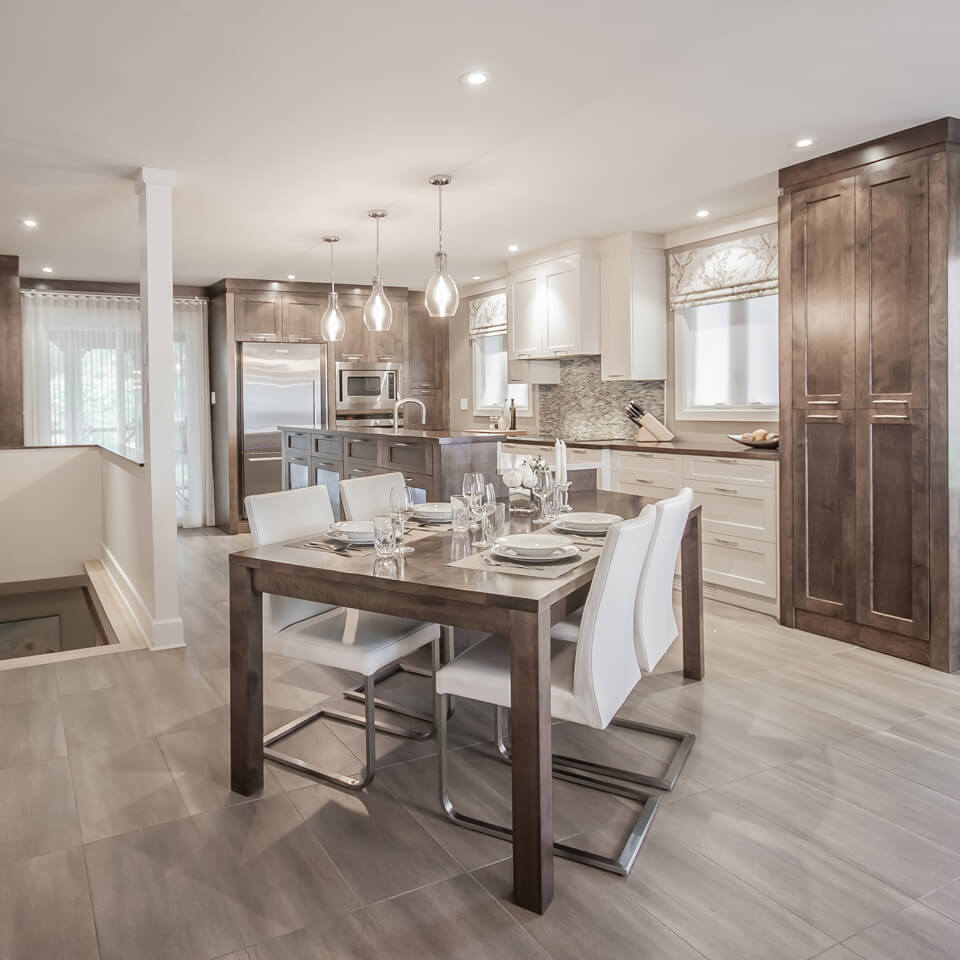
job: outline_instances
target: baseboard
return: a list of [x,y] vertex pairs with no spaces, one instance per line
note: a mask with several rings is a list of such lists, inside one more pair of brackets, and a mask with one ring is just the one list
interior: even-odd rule
[[153,650],[185,646],[182,621],[180,617],[163,620],[154,619],[139,593],[115,557],[106,545],[101,544],[101,556],[104,567],[127,606],[142,636],[144,644]]
[[[702,589],[704,598],[709,599],[772,616],[777,618],[780,609],[778,600],[749,594],[710,584],[704,582]],[[680,579],[675,576],[674,581],[674,592],[679,595],[681,590]]]

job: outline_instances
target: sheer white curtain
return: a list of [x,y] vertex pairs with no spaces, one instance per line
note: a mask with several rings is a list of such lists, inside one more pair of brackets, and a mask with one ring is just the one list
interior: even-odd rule
[[[22,297],[24,376],[24,416],[25,440],[28,445],[45,445],[97,443],[137,460],[143,453],[141,377],[140,298],[24,290]],[[214,523],[205,300],[178,299],[174,301],[174,322],[176,482],[178,523],[189,528]]]

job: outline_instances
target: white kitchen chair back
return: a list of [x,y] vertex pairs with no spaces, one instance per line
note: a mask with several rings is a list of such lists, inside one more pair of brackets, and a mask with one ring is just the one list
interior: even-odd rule
[[375,516],[389,513],[391,492],[396,488],[405,485],[405,479],[402,473],[389,473],[343,480],[339,484],[341,503],[345,519],[352,520],[372,520]]
[[612,526],[606,538],[583,610],[574,666],[573,693],[587,724],[605,729],[640,678],[634,645],[634,625],[636,601],[641,575],[654,532],[656,517],[654,506],[650,504],[636,517]]
[[[319,485],[290,490],[249,496],[245,499],[246,510],[255,546],[284,542],[303,536],[317,535],[327,529],[334,519],[328,492],[325,486]],[[264,595],[264,621],[266,629],[275,633],[288,626],[332,609],[335,605],[326,604],[275,595]]]
[[686,522],[692,503],[692,489],[684,487],[676,496],[656,502],[656,527],[636,599],[636,655],[641,671],[650,672],[671,646],[678,633],[673,604],[673,583],[677,559]]

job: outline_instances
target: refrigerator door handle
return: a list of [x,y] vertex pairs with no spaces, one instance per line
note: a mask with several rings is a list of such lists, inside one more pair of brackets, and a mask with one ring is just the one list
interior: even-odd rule
[[319,378],[313,380],[313,423],[315,427],[326,428],[327,424],[326,407],[326,403],[323,388],[324,381]]

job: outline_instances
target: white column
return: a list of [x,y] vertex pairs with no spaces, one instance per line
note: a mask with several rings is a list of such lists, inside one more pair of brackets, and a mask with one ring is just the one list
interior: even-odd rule
[[145,477],[151,517],[150,534],[152,539],[153,585],[152,636],[147,637],[153,649],[184,645],[182,620],[179,615],[178,599],[175,482],[173,313],[172,230],[172,189],[175,182],[175,172],[143,167],[136,177],[136,189],[139,197],[140,249],[141,336],[143,355],[142,383]]

